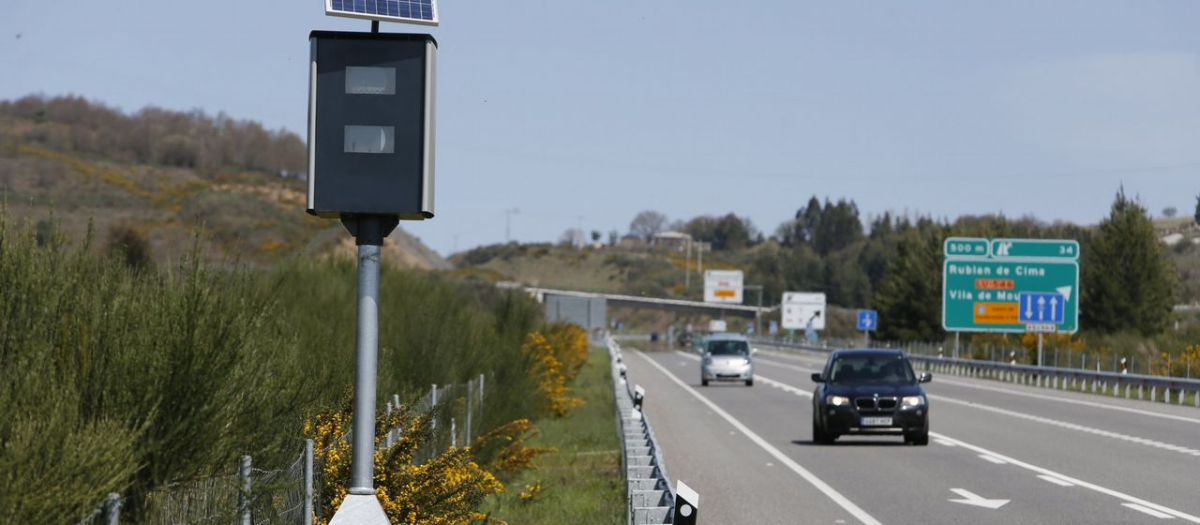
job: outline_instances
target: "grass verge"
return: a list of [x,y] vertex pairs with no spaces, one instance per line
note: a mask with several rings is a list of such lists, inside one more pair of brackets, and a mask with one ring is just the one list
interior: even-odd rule
[[[571,386],[573,395],[584,400],[584,404],[574,409],[567,418],[543,419],[535,424],[541,433],[529,442],[531,446],[554,447],[558,452],[541,456],[536,462],[537,469],[524,472],[508,482],[506,492],[493,496],[480,511],[512,524],[530,525],[575,522],[618,525],[623,523],[624,492],[620,470],[619,443],[615,428],[611,379],[607,353],[602,347],[591,347],[588,360]],[[531,487],[539,485],[542,489],[530,497]]]

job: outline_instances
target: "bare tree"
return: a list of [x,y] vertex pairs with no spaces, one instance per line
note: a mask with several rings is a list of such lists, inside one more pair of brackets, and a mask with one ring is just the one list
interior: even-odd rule
[[630,225],[630,234],[644,239],[649,242],[654,235],[662,231],[667,223],[667,218],[664,214],[651,210],[647,210],[639,213],[633,220]]
[[1162,210],[1162,215],[1167,218],[1173,218],[1177,215],[1178,211],[1176,207],[1167,207]]

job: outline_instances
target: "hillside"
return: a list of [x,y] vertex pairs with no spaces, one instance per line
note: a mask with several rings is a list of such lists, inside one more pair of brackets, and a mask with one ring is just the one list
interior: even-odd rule
[[[152,258],[160,262],[173,260],[191,248],[199,235],[206,259],[269,265],[293,256],[326,256],[339,253],[353,258],[353,241],[338,222],[313,217],[304,213],[306,185],[303,181],[305,150],[302,138],[285,131],[267,131],[259,123],[232,119],[222,114],[212,118],[200,112],[183,113],[147,108],[130,115],[78,97],[30,97],[0,103],[0,192],[11,217],[26,219],[42,232],[54,220],[71,241],[84,242],[91,227],[95,249],[106,249],[118,239],[143,239]],[[439,255],[398,229],[384,249],[385,261],[407,267],[442,269],[450,267]]]

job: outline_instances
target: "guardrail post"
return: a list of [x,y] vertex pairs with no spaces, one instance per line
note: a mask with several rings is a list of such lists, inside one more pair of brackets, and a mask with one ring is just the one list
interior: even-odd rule
[[1197,408],[1200,408],[1200,390],[1193,391],[1193,393],[1194,403]]
[[1152,386],[1150,393],[1150,402],[1155,402],[1157,397],[1156,394],[1156,386]]
[[106,520],[106,525],[119,525],[120,503],[120,495],[115,493],[110,493],[107,497],[104,504],[104,513]]
[[240,475],[242,482],[242,490],[239,496],[240,520],[240,525],[252,525],[251,515],[250,494],[252,486],[251,475],[252,471],[251,466],[251,456],[247,455],[242,457],[241,464]]
[[[388,425],[390,424],[393,408],[391,401],[388,401],[385,407],[386,421]],[[388,432],[385,437],[384,444],[384,448],[390,448],[392,445],[392,434],[391,430],[389,425]]]
[[1143,390],[1143,385],[1139,384],[1138,387],[1138,400],[1142,400],[1144,399]]

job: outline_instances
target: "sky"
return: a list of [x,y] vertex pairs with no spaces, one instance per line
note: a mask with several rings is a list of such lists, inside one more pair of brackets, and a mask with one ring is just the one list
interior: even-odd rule
[[[567,228],[625,232],[636,213],[650,208],[675,219],[734,212],[770,234],[812,196],[854,199],[866,218],[887,211],[940,217],[991,213],[1093,224],[1103,219],[1121,185],[1156,215],[1168,206],[1190,215],[1200,186],[1200,1],[880,1],[868,2],[657,0],[564,1],[560,0],[442,0],[439,28],[384,23],[383,32],[431,32],[438,40],[436,218],[401,225],[443,254],[505,240],[508,216],[514,241],[556,241]],[[325,16],[322,0],[266,0],[223,2],[57,0],[50,2],[7,1],[0,22],[0,99],[72,93],[132,112],[149,105],[257,120],[271,128],[306,133],[309,30],[369,31],[369,22]]]

